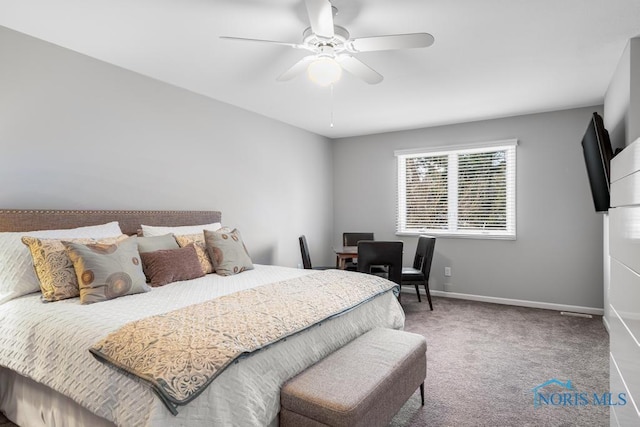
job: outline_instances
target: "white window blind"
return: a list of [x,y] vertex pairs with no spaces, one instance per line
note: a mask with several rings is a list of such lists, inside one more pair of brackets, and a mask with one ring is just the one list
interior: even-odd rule
[[516,140],[510,140],[451,148],[397,151],[398,174],[397,229],[398,234],[419,234],[423,233],[474,237],[515,239],[516,233]]

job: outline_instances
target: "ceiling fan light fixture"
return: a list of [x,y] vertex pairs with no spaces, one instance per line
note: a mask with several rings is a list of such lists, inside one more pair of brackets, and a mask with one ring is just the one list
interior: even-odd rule
[[313,82],[321,86],[327,86],[333,84],[341,78],[342,72],[342,68],[336,61],[336,60],[330,57],[320,57],[308,65],[307,72],[308,78]]

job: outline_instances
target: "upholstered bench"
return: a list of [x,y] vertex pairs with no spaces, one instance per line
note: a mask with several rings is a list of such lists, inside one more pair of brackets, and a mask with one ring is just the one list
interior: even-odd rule
[[386,426],[419,386],[424,406],[424,382],[426,375],[426,339],[419,335],[397,330],[378,328],[368,332],[328,356],[284,384],[281,390],[280,426],[285,427],[354,426]]

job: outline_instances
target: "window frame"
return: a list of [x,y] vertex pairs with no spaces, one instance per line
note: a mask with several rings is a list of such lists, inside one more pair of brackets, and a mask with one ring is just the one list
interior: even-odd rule
[[[396,201],[396,236],[415,236],[426,234],[442,237],[500,240],[516,240],[517,236],[516,218],[517,192],[517,139],[502,140],[469,144],[430,147],[393,151],[396,158],[396,186],[397,190]],[[467,230],[457,230],[458,208],[458,155],[474,153],[493,152],[502,150],[512,150],[507,156],[506,171],[506,194],[507,198],[506,207],[506,230]],[[406,179],[403,183],[401,172],[404,167],[403,163],[407,158],[418,157],[445,156],[450,156],[447,163],[448,177],[448,216],[448,225],[446,230],[434,229],[407,230],[405,226],[406,220]],[[452,168],[451,155],[457,157]],[[450,179],[455,173],[455,180]]]

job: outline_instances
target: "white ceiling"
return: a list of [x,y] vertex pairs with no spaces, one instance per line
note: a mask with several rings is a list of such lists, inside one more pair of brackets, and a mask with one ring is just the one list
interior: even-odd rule
[[220,40],[221,35],[275,40],[299,43],[308,24],[304,0],[1,0],[0,5],[0,25],[5,26],[107,62],[328,137],[359,135],[600,104],[627,40],[640,34],[640,0],[332,0],[339,11],[334,23],[346,27],[354,38],[398,33],[429,32],[436,38],[430,48],[362,53],[354,55],[384,76],[384,82],[371,86],[347,74],[335,85],[333,105],[334,128],[329,127],[332,109],[329,89],[314,85],[303,74],[288,82],[276,82],[275,78],[308,52],[283,46]]

